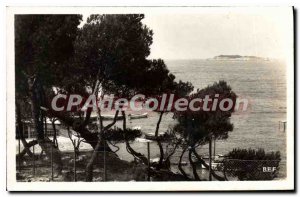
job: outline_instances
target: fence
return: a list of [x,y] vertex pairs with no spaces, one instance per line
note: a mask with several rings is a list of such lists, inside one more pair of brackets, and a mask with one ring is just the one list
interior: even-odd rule
[[[22,128],[23,126],[23,134],[24,138],[36,138],[35,126],[34,125],[31,121],[23,121]],[[53,136],[54,134],[54,130],[52,125],[53,124],[48,121],[47,124],[44,124],[44,128],[45,136]],[[60,131],[62,127],[61,125],[56,123],[55,125],[56,129],[56,134],[57,136],[60,135]],[[20,133],[16,132],[16,139],[19,139],[19,134]]]
[[34,179],[36,175],[38,170],[42,167],[48,166],[46,171],[44,171],[47,175],[41,178],[45,181],[48,178],[49,181],[53,181],[54,179],[53,156],[53,150],[51,147],[51,153],[50,158],[46,158],[46,155],[43,155],[43,152],[37,152],[37,148],[39,151],[40,147],[36,148],[37,145],[33,145],[30,149],[32,153],[32,157],[26,156],[28,157],[24,156],[21,160],[20,153],[21,153],[20,142],[19,143],[17,161],[17,179],[23,174],[28,177],[26,178]]
[[[279,178],[284,178],[286,170],[285,160],[280,161],[278,160],[242,160],[222,158],[218,158],[214,157],[212,161],[211,169],[218,175],[226,178],[226,180],[271,180]],[[18,156],[17,164],[18,176],[28,176],[32,181],[38,173],[42,173],[44,178],[42,181],[59,181],[55,175],[54,171],[52,155],[48,159],[45,154],[41,154],[40,146],[36,145],[31,147],[30,151],[36,156],[32,157],[26,157],[26,159],[21,160]],[[65,162],[68,162],[68,166],[64,163],[67,167],[66,171],[68,171],[69,181],[78,181],[78,175],[82,174],[83,177],[85,170],[85,166],[90,158],[90,156],[86,156],[86,158],[82,159],[86,152],[80,152],[80,156],[76,155],[75,148],[73,152],[64,153],[65,157]],[[102,181],[107,181],[106,168],[107,166],[111,167],[117,165],[117,163],[110,160],[106,156],[106,152],[98,152],[102,156],[97,158],[96,164],[99,168],[96,173],[100,174],[101,173]],[[197,166],[197,170],[204,178],[208,177],[209,170],[202,164],[194,158],[193,159]],[[191,166],[187,157],[185,156],[182,161],[183,166],[193,177],[192,173]],[[179,154],[174,154],[171,158],[171,165],[175,168],[177,167]],[[150,161],[150,148],[149,143],[147,143],[148,151],[148,160]],[[207,166],[209,164],[207,157],[202,158]],[[20,143],[18,143],[18,152],[21,153]],[[150,180],[150,176],[149,173],[145,180]],[[152,159],[156,155],[151,155]],[[149,162],[148,169],[150,166]]]
[[[53,147],[51,146],[49,157],[46,156],[38,145],[33,145],[30,150],[34,156],[32,157],[25,155],[23,157],[17,156],[17,180],[20,181],[61,181],[75,181],[75,182],[79,180],[78,175],[82,176],[81,177],[80,181],[83,181],[82,177],[85,177],[86,172],[85,171],[86,166],[90,159],[93,152],[92,150],[85,150],[78,152],[78,149],[74,149],[74,152],[68,151],[64,151],[62,155],[63,164],[63,168],[62,172],[65,177],[56,176],[55,171],[55,165],[53,161]],[[98,177],[96,181],[107,181],[107,167],[117,166],[119,164],[116,162],[111,160],[110,154],[115,154],[112,152],[106,152],[105,149],[102,151],[97,151],[98,156],[96,158],[94,162],[94,174],[98,174]],[[18,145],[17,150],[18,156],[24,150],[21,146],[22,143],[18,139]],[[150,147],[148,142],[148,159],[150,162]],[[149,170],[144,180],[150,180]],[[150,166],[149,162],[148,169]]]

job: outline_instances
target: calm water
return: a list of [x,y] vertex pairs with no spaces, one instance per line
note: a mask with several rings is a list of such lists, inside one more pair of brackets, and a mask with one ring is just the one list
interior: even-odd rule
[[263,148],[268,151],[281,151],[285,156],[285,133],[278,130],[278,124],[280,120],[286,120],[286,70],[284,65],[279,62],[273,61],[261,61],[257,62],[253,61],[243,61],[229,62],[197,60],[191,60],[189,61],[169,61],[167,64],[172,72],[175,74],[178,79],[191,81],[196,88],[202,88],[217,81],[222,80],[227,81],[237,95],[251,100],[250,108],[247,113],[234,114],[232,118],[234,125],[234,129],[227,140],[218,142],[217,147],[218,152],[227,152],[236,147],[247,148]]
[[[238,96],[250,99],[250,109],[244,113],[237,113],[233,115],[231,120],[234,125],[234,129],[229,135],[228,140],[220,140],[216,142],[216,154],[226,154],[234,148],[263,148],[267,151],[280,151],[282,156],[283,163],[285,162],[286,156],[286,133],[278,129],[280,120],[286,120],[286,70],[285,65],[277,61],[228,61],[224,62],[209,60],[174,60],[170,61],[165,61],[168,67],[178,80],[191,81],[195,88],[203,88],[220,80],[225,80],[232,88],[232,89]],[[152,113],[148,119],[133,120],[128,126],[141,126],[144,133],[154,132],[158,116],[156,113]],[[163,119],[160,129],[161,133],[165,131],[175,122],[168,113]],[[134,142],[132,145],[136,150],[146,154],[146,144]],[[128,161],[133,158],[127,153],[125,148],[121,148],[119,155]],[[154,142],[151,146],[151,157],[154,158],[158,156],[158,148]],[[203,154],[208,154],[208,146],[203,146],[198,151]],[[174,158],[176,160],[176,153]]]
[[[279,121],[286,120],[286,69],[284,64],[276,61],[259,61],[261,62],[249,61],[228,61],[224,62],[209,60],[174,60],[170,61],[165,61],[171,72],[175,74],[177,80],[191,81],[195,88],[203,88],[220,80],[225,80],[231,86],[233,91],[240,97],[247,98],[250,100],[250,108],[245,113],[234,113],[231,120],[234,125],[234,130],[229,133],[229,138],[225,140],[218,140],[216,143],[216,154],[225,154],[235,148],[251,148],[255,149],[262,148],[268,151],[280,151],[282,160],[280,167],[280,178],[284,178],[286,173],[285,161],[286,159],[286,133],[278,128]],[[128,127],[140,126],[143,133],[154,133],[158,117],[158,113],[152,112],[147,119],[128,120]],[[160,128],[161,133],[165,132],[176,123],[172,118],[172,114],[165,114],[162,120]],[[126,150],[124,142],[117,145],[121,148],[117,153],[120,158],[129,161],[134,159]],[[147,155],[147,144],[135,141],[130,144],[137,151]],[[156,143],[150,143],[151,158],[157,158],[160,154]],[[206,145],[196,150],[201,154],[208,155],[208,146]],[[180,151],[177,151],[171,159],[172,164],[178,162]],[[186,166],[185,169],[190,174],[190,166]],[[122,122],[118,121],[117,126],[122,128]],[[188,161],[187,155],[185,155],[182,161]],[[177,166],[172,166],[173,171],[177,171]],[[103,123],[107,124],[110,122],[106,121]],[[206,171],[204,177],[208,176]]]

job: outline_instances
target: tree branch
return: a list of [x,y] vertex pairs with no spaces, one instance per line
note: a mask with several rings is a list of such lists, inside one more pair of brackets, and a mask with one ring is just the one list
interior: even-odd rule
[[[207,164],[206,163],[198,154],[194,148],[192,151],[193,153],[201,164],[204,165],[205,168],[208,169],[209,169],[209,165]],[[211,173],[213,177],[220,181],[224,181],[226,180],[225,178],[218,175],[212,170],[211,169]]]

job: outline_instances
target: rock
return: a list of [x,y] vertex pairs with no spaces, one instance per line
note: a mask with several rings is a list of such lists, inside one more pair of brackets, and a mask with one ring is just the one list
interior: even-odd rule
[[96,177],[98,178],[93,178],[93,181],[98,182],[103,181],[102,177]]

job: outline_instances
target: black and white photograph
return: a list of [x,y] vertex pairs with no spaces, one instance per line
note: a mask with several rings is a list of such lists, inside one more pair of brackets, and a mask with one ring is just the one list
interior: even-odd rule
[[7,82],[7,151],[7,190],[12,191],[185,191],[294,190],[294,7],[59,7],[7,7]]

